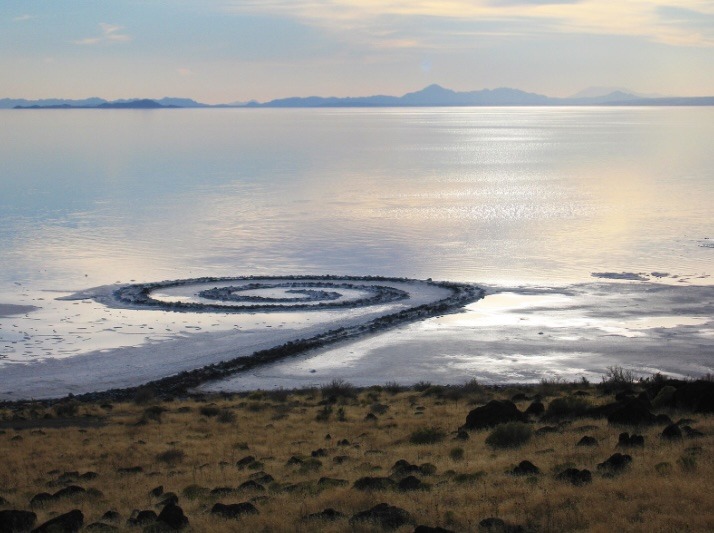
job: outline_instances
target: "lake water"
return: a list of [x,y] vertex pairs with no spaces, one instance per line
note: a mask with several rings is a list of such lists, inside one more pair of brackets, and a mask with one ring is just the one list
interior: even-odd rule
[[[648,279],[672,284],[711,285],[714,260],[714,108],[493,108],[282,110],[213,109],[195,110],[0,110],[0,304],[34,305],[50,312],[53,296],[108,283],[211,276],[305,274],[382,275],[478,282],[493,286],[538,285],[556,286],[595,281],[591,273],[642,273]],[[50,346],[0,316],[0,356],[11,362],[54,355]],[[54,319],[41,312],[29,314],[40,330]],[[103,347],[97,338],[89,338],[73,354]],[[27,346],[29,336],[43,348]]]

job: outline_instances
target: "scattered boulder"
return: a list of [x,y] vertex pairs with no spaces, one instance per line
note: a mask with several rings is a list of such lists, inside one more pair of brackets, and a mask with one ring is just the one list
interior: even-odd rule
[[317,483],[318,488],[325,489],[329,488],[340,487],[349,485],[349,482],[347,480],[331,478],[327,477],[321,477]]
[[438,527],[434,527],[423,525],[419,525],[415,528],[413,533],[455,533],[451,530],[448,530],[444,528]]
[[238,518],[243,515],[250,515],[259,514],[258,509],[252,504],[248,502],[242,502],[244,503],[232,504],[228,504],[216,503],[212,508],[210,512],[211,514],[232,519]]
[[583,436],[576,444],[576,446],[587,446],[589,447],[598,446],[598,440],[591,436]]
[[527,421],[527,415],[518,410],[514,403],[506,400],[501,401],[497,400],[492,400],[485,405],[472,410],[467,415],[465,424],[461,429],[481,429],[493,427],[499,424],[518,421],[523,422]]
[[479,531],[491,533],[523,533],[525,530],[523,526],[510,524],[499,518],[495,517],[490,517],[479,521]]
[[398,507],[388,505],[387,503],[380,503],[370,509],[356,513],[349,520],[350,524],[355,524],[361,522],[371,522],[385,529],[396,529],[410,522],[411,518],[408,512]]
[[236,466],[241,469],[243,469],[247,467],[253,463],[257,461],[256,460],[254,456],[247,456],[243,458],[236,462]]
[[75,485],[71,485],[61,489],[53,494],[53,499],[58,499],[67,498],[83,494],[87,492],[85,488]]
[[335,510],[331,508],[327,508],[322,511],[315,513],[310,514],[305,517],[305,520],[321,520],[334,521],[339,520],[345,518],[344,514]]
[[540,473],[540,469],[530,461],[524,460],[519,463],[511,472],[511,474],[517,476],[536,475]]
[[404,459],[400,459],[392,466],[391,470],[393,476],[398,477],[402,477],[416,473],[420,472],[419,466],[410,463]]
[[163,485],[160,485],[150,490],[149,495],[152,497],[156,498],[162,495],[164,491],[164,489]]
[[662,439],[673,441],[676,440],[681,440],[683,436],[682,430],[680,428],[678,424],[670,424],[662,431],[661,436]]
[[528,407],[525,411],[525,414],[529,415],[538,416],[542,415],[545,411],[545,407],[543,403],[538,400],[534,400]]
[[0,513],[0,531],[11,533],[27,531],[31,529],[35,525],[37,518],[36,514],[30,511],[16,510],[2,510]]
[[605,471],[611,473],[618,473],[624,471],[632,462],[632,458],[630,455],[615,453],[609,457],[605,462],[597,464],[597,469],[600,471]]
[[677,407],[683,408],[702,413],[710,413],[714,412],[714,382],[710,381],[699,380],[694,382],[688,383],[678,388],[674,394],[674,401]]
[[44,491],[33,496],[30,501],[30,506],[33,508],[37,507],[41,507],[48,503],[55,501],[55,499],[53,495]]
[[9,506],[10,504],[10,502],[6,499],[4,497],[0,496],[0,506]]
[[414,476],[410,475],[399,481],[396,488],[400,491],[407,491],[426,490],[429,488],[427,484],[421,482],[421,480]]
[[537,429],[535,432],[536,435],[542,435],[547,434],[558,433],[559,431],[558,427],[552,426],[544,426],[542,427]]
[[430,463],[424,463],[418,466],[419,473],[425,476],[429,476],[435,474],[437,470],[436,466]]
[[143,468],[140,466],[135,466],[133,467],[125,467],[117,469],[117,473],[122,475],[143,473]]
[[628,425],[632,426],[649,425],[656,423],[656,416],[650,412],[649,407],[639,399],[634,399],[615,409],[607,416],[608,423],[616,425]]
[[653,408],[658,409],[675,406],[675,393],[677,389],[670,385],[666,385],[659,390],[659,391],[652,401]]
[[681,429],[688,438],[694,438],[703,437],[704,433],[696,429],[695,429],[688,425],[681,425],[680,427]]
[[581,470],[574,468],[568,468],[556,475],[556,479],[562,481],[566,481],[576,486],[580,486],[592,482],[592,475],[590,471],[586,469]]
[[311,452],[311,456],[315,458],[322,457],[326,457],[328,454],[327,450],[323,448],[318,449]]
[[76,509],[57,516],[49,520],[33,530],[33,533],[52,533],[57,532],[68,533],[72,533],[80,531],[84,524],[84,515],[80,510]]
[[155,522],[157,518],[157,514],[152,510],[142,510],[133,512],[131,517],[127,521],[127,526],[145,526],[151,524]]
[[85,531],[89,531],[101,533],[112,533],[119,530],[116,526],[108,524],[101,522],[94,522],[85,527]]
[[209,491],[210,496],[218,497],[225,496],[232,494],[236,492],[236,489],[235,489],[231,487],[217,487]]
[[360,478],[354,482],[353,487],[355,490],[370,491],[387,490],[394,487],[395,483],[392,479],[385,477],[372,477],[367,476]]
[[157,507],[161,507],[166,506],[171,504],[176,505],[178,504],[178,497],[175,493],[171,492],[165,492],[162,496],[156,506]]
[[172,503],[168,503],[163,509],[158,516],[157,521],[162,523],[172,529],[177,530],[183,529],[183,528],[188,526],[189,522],[188,518],[184,514],[182,508]]
[[[467,431],[463,430],[459,430],[455,438],[456,440],[460,440],[464,441],[469,440],[470,437]],[[421,527],[425,527],[427,526],[423,526]]]
[[262,471],[255,473],[249,478],[263,485],[272,483],[274,480],[273,476]]
[[365,416],[364,420],[370,422],[374,422],[378,421],[378,417],[374,414],[373,413],[369,413]]
[[242,483],[238,488],[239,490],[258,491],[265,491],[265,488],[260,484],[253,480],[249,480]]
[[632,434],[631,436],[628,432],[620,433],[618,441],[618,446],[623,447],[644,447],[645,439],[644,441],[644,436],[640,435]]

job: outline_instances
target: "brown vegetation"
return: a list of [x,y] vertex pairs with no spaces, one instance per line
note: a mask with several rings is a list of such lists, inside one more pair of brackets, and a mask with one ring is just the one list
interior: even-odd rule
[[[478,531],[483,520],[495,517],[529,531],[714,531],[714,507],[712,499],[714,416],[666,407],[653,411],[687,427],[680,438],[661,438],[666,422],[636,427],[615,426],[587,409],[611,403],[618,388],[549,383],[541,387],[486,388],[473,383],[463,387],[434,387],[424,384],[408,389],[392,386],[358,390],[345,383],[335,383],[326,389],[163,400],[140,398],[141,402],[106,404],[71,402],[52,406],[28,404],[1,409],[0,452],[0,509],[35,511],[38,524],[76,508],[82,511],[85,526],[102,520],[107,511],[118,511],[118,521],[105,516],[104,522],[123,530],[138,530],[126,522],[142,511],[163,512],[162,500],[177,502],[194,531],[379,531],[383,528],[373,518],[349,520],[363,511],[398,508],[408,513],[409,522],[397,530],[410,532],[419,524],[456,531]],[[503,428],[460,431],[470,410],[493,400],[515,399],[521,412],[540,394],[547,413]],[[645,445],[622,448],[624,430],[644,436]],[[579,471],[591,471],[591,481],[580,482]],[[576,445],[586,436],[593,438],[587,445]],[[50,423],[62,416],[64,428]],[[627,383],[637,394],[642,385]],[[487,445],[488,436],[502,445]],[[88,417],[101,423],[81,424]]]

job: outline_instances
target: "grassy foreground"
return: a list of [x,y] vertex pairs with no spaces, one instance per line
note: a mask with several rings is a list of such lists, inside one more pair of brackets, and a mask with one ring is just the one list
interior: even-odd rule
[[[381,531],[389,524],[350,518],[383,502],[409,514],[397,531],[413,531],[418,524],[455,531],[714,531],[714,415],[686,412],[670,406],[653,410],[695,430],[681,438],[662,439],[664,423],[635,427],[615,425],[586,414],[588,408],[613,402],[617,387],[548,383],[532,387],[491,388],[472,383],[459,387],[418,386],[408,389],[391,386],[357,389],[338,381],[323,389],[160,400],[141,394],[136,401],[103,405],[66,400],[53,404],[30,404],[0,408],[0,510],[16,509],[36,512],[38,525],[72,509],[82,510],[85,530],[160,531],[167,528],[150,520],[139,526],[126,523],[141,510],[162,511],[161,500],[175,496],[188,521],[187,531]],[[522,412],[537,398],[541,398],[547,412],[521,424],[458,433],[469,411],[494,399],[512,399]],[[216,503],[232,504],[250,502],[258,513],[228,518],[210,512]],[[555,477],[567,468],[589,469],[593,481],[577,485]],[[617,451],[633,459],[621,472],[596,468]],[[644,436],[644,447],[618,448],[618,436],[624,431]],[[534,464],[540,472],[514,475],[512,470],[525,459]],[[330,507],[345,516],[307,518]],[[585,435],[595,438],[597,445],[575,446]],[[636,395],[645,385],[626,384]],[[483,519],[500,518],[490,530]]]

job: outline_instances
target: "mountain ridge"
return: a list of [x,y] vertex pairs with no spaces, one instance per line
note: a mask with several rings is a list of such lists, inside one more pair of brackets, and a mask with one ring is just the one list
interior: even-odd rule
[[620,89],[604,94],[588,89],[580,92],[581,96],[558,98],[507,87],[466,91],[455,91],[436,84],[432,84],[422,89],[407,93],[401,96],[378,95],[355,97],[327,97],[317,96],[280,98],[264,102],[251,101],[244,103],[220,104],[205,104],[189,98],[165,97],[158,99],[122,99],[111,101],[96,97],[78,100],[62,99],[43,99],[37,100],[0,98],[0,109],[144,109],[209,108],[319,108],[342,107],[425,107],[534,106],[710,106],[714,105],[714,96],[690,97],[646,97]]

